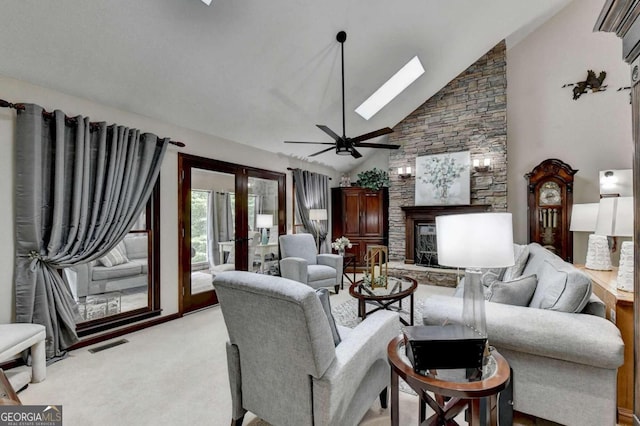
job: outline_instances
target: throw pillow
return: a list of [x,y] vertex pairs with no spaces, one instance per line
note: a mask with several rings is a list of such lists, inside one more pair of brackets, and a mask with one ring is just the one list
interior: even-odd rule
[[502,278],[503,281],[512,281],[517,278],[521,276],[526,265],[529,255],[529,249],[528,245],[522,245],[514,244],[514,254],[515,264],[507,268]]
[[331,309],[329,297],[329,291],[325,288],[316,289],[316,293],[320,301],[326,316],[332,333],[334,344],[336,346],[342,341],[335,323],[335,320],[332,314]]
[[122,241],[106,255],[98,260],[99,263],[106,267],[111,267],[125,263],[129,261],[126,254],[126,250]]
[[515,280],[507,282],[501,281],[494,281],[488,289],[487,293],[484,295],[487,301],[518,306],[528,306],[529,303],[536,289],[537,283],[537,278],[535,274],[527,277],[521,277]]
[[490,286],[494,281],[502,279],[505,272],[507,268],[481,268],[482,273],[481,278],[481,283],[486,287]]

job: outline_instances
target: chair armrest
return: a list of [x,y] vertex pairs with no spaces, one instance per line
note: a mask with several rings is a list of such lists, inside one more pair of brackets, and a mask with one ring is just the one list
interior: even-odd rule
[[73,295],[75,299],[89,295],[89,289],[92,278],[93,268],[96,261],[92,261],[87,263],[75,265],[65,270],[65,274]]
[[317,379],[313,378],[314,417],[317,424],[334,424],[334,420],[341,418],[337,410],[345,410],[365,379],[371,379],[370,372],[375,371],[382,372],[379,389],[373,389],[377,393],[381,392],[389,383],[390,377],[387,356],[387,344],[400,333],[400,325],[397,313],[388,311],[379,311],[369,316],[354,329],[335,349],[336,357],[323,376]]
[[333,254],[319,254],[317,257],[317,264],[324,265],[332,267],[337,270],[337,276],[339,280],[341,276],[342,278],[343,270],[343,262],[344,258],[342,256]]
[[307,284],[308,282],[308,263],[305,259],[296,257],[288,257],[280,260],[280,272],[282,277],[290,279],[299,282]]
[[[615,325],[603,318],[588,314],[572,313],[486,302],[487,331],[490,344],[500,348],[602,368],[617,369],[624,361],[624,344]],[[434,296],[425,299],[423,320],[425,324],[442,324],[444,320],[458,323],[462,312],[462,299],[444,296]]]

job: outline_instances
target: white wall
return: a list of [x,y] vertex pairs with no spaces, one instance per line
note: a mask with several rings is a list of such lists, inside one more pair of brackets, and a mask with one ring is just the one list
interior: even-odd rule
[[[508,208],[514,215],[514,239],[523,244],[528,239],[526,178],[522,177],[546,158],[559,158],[580,171],[575,175],[574,192],[574,203],[598,202],[599,197],[598,171],[610,169],[627,169],[632,167],[631,109],[629,91],[617,91],[618,87],[629,86],[629,67],[622,61],[621,42],[614,34],[592,32],[597,17],[603,5],[603,0],[574,0],[573,2],[515,46],[508,46],[507,54],[508,190]],[[572,88],[560,88],[564,84],[584,80],[589,69],[599,72],[606,71],[607,92],[583,94],[578,100],[572,100]],[[574,262],[584,262],[586,250],[586,234],[574,234]]]
[[[180,148],[170,145],[163,162],[160,178],[161,182],[161,298],[162,316],[178,312],[178,215],[177,196],[178,192],[177,163],[178,152],[186,153],[280,172],[287,172],[287,229],[291,229],[292,193],[292,178],[286,167],[305,169],[330,176],[337,185],[340,174],[331,169],[282,155],[275,154],[207,135],[131,113],[115,109],[16,80],[0,76],[0,97],[11,102],[30,102],[39,104],[48,110],[60,109],[70,116],[82,114],[89,117],[94,121],[104,121],[133,127],[184,142],[187,148]],[[4,151],[0,158],[0,209],[0,238],[4,242],[0,246],[0,323],[12,322],[13,317],[14,295],[13,274],[14,260],[13,199],[14,195],[13,158],[15,110],[0,108],[0,140]]]

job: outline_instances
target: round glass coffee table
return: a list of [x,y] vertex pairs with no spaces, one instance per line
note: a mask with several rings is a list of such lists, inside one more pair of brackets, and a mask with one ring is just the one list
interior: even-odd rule
[[[405,325],[414,325],[414,294],[417,287],[417,281],[411,277],[403,276],[388,276],[386,287],[373,287],[365,284],[363,280],[353,283],[349,288],[349,293],[358,300],[358,316],[364,320],[367,315],[382,309],[390,310],[407,313],[410,318],[409,323],[402,318],[399,320]],[[409,311],[404,311],[402,307],[402,302],[406,297],[410,298],[409,305]],[[367,311],[366,307],[367,303],[374,305],[374,309]]]
[[[464,409],[468,407],[470,412],[469,424],[473,426],[489,424],[496,425],[497,420],[495,407],[498,393],[506,388],[510,381],[510,365],[496,350],[492,350],[487,358],[480,377],[469,378],[466,369],[444,369],[423,371],[419,373],[415,371],[405,353],[405,339],[403,334],[393,339],[387,346],[388,358],[391,368],[391,424],[395,426],[399,425],[399,376],[420,396],[420,424],[433,425],[444,425],[457,424],[453,419]],[[425,421],[427,404],[436,412]],[[481,402],[483,398],[488,398],[488,407],[481,411]],[[432,392],[434,397],[426,393]]]

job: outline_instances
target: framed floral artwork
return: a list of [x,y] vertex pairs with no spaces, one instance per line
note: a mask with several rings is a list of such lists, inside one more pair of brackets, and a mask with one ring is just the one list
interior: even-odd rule
[[421,156],[416,158],[415,191],[415,205],[470,205],[470,151]]

